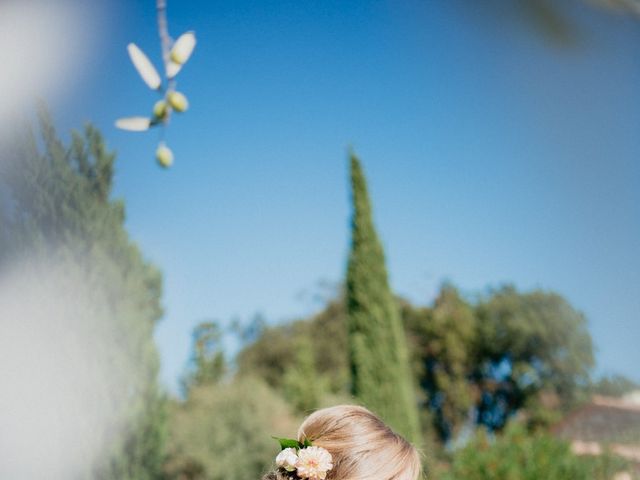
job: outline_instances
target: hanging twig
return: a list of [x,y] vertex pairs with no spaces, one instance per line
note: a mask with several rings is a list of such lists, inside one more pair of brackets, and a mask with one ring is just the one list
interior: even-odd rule
[[[158,31],[160,39],[163,63],[165,74],[165,78],[169,78],[170,51],[173,42],[169,34],[167,16],[167,0],[157,0],[157,13]],[[161,126],[159,133],[160,142],[164,141],[165,135],[165,127],[169,124],[171,113],[169,110]],[[172,80],[168,80],[167,90],[173,88],[175,85]]]
[[157,11],[158,31],[161,43],[162,55],[165,70],[165,74],[168,78],[168,67],[170,60],[170,52],[172,41],[171,37],[169,36],[167,18],[166,14],[167,6],[166,0],[157,0]]

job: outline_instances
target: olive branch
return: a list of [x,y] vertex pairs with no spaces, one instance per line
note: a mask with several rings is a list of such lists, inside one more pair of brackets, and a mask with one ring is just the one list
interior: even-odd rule
[[145,53],[134,43],[128,43],[127,50],[130,58],[135,68],[142,79],[149,88],[157,92],[161,98],[155,102],[150,116],[136,116],[120,118],[115,123],[116,127],[130,131],[146,131],[153,127],[160,127],[160,141],[156,151],[156,158],[161,167],[168,168],[173,164],[173,154],[164,141],[165,130],[168,125],[173,112],[183,113],[188,109],[189,104],[185,95],[176,89],[177,82],[176,77],[190,57],[196,45],[195,33],[191,31],[182,34],[174,42],[169,34],[166,14],[167,8],[167,0],[157,0],[156,4],[158,28],[160,40],[164,70],[162,78]]

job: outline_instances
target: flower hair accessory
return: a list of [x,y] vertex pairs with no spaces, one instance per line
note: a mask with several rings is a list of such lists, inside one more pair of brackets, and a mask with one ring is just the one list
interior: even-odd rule
[[300,479],[315,480],[325,480],[327,474],[333,467],[331,454],[325,449],[321,447],[315,446],[306,438],[303,443],[293,439],[275,438],[279,441],[282,451],[276,456],[276,463],[278,467],[295,476]]

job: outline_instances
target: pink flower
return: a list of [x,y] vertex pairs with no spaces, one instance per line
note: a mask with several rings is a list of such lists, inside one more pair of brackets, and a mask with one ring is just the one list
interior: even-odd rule
[[298,452],[298,461],[296,466],[297,474],[300,478],[312,480],[325,480],[327,472],[333,468],[332,458],[329,452],[325,448],[314,446],[310,446],[310,447],[302,449]]

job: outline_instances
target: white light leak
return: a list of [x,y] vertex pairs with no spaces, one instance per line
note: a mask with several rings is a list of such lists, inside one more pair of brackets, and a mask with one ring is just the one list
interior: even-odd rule
[[91,302],[96,295],[71,271],[52,264],[35,265],[33,261],[23,261],[0,277],[0,478],[20,480],[66,480],[72,478],[90,478],[90,472],[97,459],[104,458],[109,438],[121,431],[130,375],[118,370],[114,363],[113,352],[117,349],[113,324],[105,320],[105,311]]
[[35,97],[51,98],[61,91],[61,87],[74,82],[86,68],[86,59],[92,48],[90,34],[92,27],[97,21],[86,6],[82,6],[81,2],[72,2],[64,0],[2,0],[0,4],[0,90],[2,97],[0,104],[0,130],[6,130],[6,126],[15,120],[14,115],[25,111],[32,104]]

